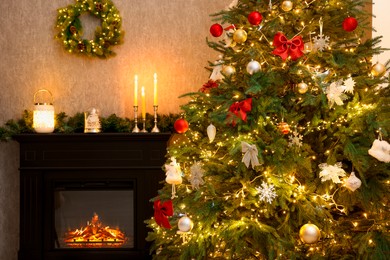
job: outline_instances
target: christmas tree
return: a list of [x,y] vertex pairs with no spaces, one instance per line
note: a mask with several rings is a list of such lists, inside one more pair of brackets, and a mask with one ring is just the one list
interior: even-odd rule
[[236,0],[226,9],[214,15],[210,22],[209,46],[219,52],[219,59],[209,63],[210,78],[198,92],[186,94],[192,99],[183,108],[183,118],[175,122],[176,135],[169,145],[166,166],[166,182],[154,200],[154,217],[146,221],[151,229],[147,239],[152,242],[151,253],[158,259],[390,259],[390,143],[390,96],[389,79],[385,76],[388,64],[375,63],[375,56],[384,51],[380,45],[380,38],[371,38],[364,36],[371,30],[370,15],[364,8],[369,2],[362,0]]

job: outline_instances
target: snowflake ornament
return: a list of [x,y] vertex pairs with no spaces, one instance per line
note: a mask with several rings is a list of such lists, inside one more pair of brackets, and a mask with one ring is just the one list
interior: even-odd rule
[[269,185],[265,182],[263,181],[261,185],[261,187],[256,187],[256,189],[258,192],[260,201],[265,201],[269,203],[270,204],[272,203],[273,199],[277,197],[277,195],[274,188],[274,185]]
[[290,142],[289,143],[288,145],[289,147],[296,146],[300,148],[302,146],[302,142],[303,136],[301,135],[296,131],[295,131],[291,134],[294,134],[288,137]]
[[332,180],[335,183],[342,183],[342,182],[339,177],[343,177],[347,176],[344,174],[346,173],[342,168],[342,164],[339,162],[334,165],[328,165],[327,163],[323,163],[319,165],[319,167],[321,170],[319,177],[320,177],[322,182],[324,182],[328,180]]
[[320,28],[320,32],[318,36],[313,37],[314,46],[316,50],[322,51],[326,48],[329,48],[329,40],[330,40],[329,36],[327,36],[323,35],[323,25],[322,16],[319,21]]
[[344,88],[342,85],[342,80],[338,80],[338,81],[331,83],[326,90],[328,101],[331,108],[336,102],[336,105],[340,105],[339,106],[344,104],[343,102],[347,97],[344,93]]
[[343,89],[345,93],[348,93],[353,94],[354,92],[354,87],[356,83],[352,77],[349,77],[348,79],[344,81],[344,84]]
[[313,37],[314,46],[316,50],[321,51],[325,50],[325,49],[330,47],[329,42],[331,37],[320,34],[317,36]]
[[204,172],[204,171],[201,166],[201,163],[199,162],[195,162],[190,168],[191,175],[190,178],[190,182],[192,186],[193,189],[198,190],[200,185],[202,185],[205,183],[203,179],[202,179]]

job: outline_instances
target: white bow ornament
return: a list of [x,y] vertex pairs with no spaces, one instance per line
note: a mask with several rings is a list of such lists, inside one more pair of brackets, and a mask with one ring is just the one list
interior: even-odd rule
[[390,162],[390,145],[388,142],[376,139],[377,140],[374,140],[372,147],[368,151],[369,154],[378,160],[383,162],[388,163]]
[[246,165],[247,169],[251,163],[252,165],[252,169],[254,169],[254,167],[260,165],[258,158],[258,150],[255,144],[251,145],[247,143],[242,141],[241,143],[242,147],[242,153],[244,153],[242,161]]

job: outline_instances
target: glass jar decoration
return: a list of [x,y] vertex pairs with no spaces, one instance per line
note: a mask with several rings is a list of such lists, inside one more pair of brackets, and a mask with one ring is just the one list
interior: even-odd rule
[[101,131],[101,125],[99,115],[99,110],[95,108],[91,108],[83,114],[85,115],[84,133],[100,133]]
[[45,89],[40,89],[34,93],[34,99],[33,122],[33,129],[38,133],[51,133],[54,131],[55,119],[54,109],[53,102],[53,95],[49,90]]

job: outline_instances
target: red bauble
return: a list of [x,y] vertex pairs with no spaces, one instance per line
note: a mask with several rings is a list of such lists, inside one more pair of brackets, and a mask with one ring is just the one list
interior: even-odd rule
[[185,119],[181,118],[179,119],[177,119],[174,124],[174,127],[177,133],[184,133],[188,130],[189,126],[188,122]]
[[349,17],[345,18],[342,24],[344,30],[348,32],[354,31],[357,27],[358,25],[358,21],[353,17]]
[[260,12],[255,11],[251,12],[248,16],[248,21],[253,25],[258,25],[262,22],[262,18],[263,18],[261,14],[259,13]]
[[210,32],[214,37],[218,37],[222,35],[223,33],[223,28],[220,24],[216,23],[217,24],[213,24],[210,28]]

